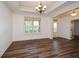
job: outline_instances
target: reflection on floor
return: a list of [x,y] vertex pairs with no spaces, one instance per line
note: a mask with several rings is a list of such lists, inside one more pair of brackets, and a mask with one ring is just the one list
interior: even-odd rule
[[68,40],[63,38],[55,38],[53,39],[41,39],[37,40],[39,39],[35,40],[28,40],[24,41],[14,42],[12,44],[7,50],[2,57],[5,58],[65,58],[69,57],[67,58],[79,57],[79,39]]

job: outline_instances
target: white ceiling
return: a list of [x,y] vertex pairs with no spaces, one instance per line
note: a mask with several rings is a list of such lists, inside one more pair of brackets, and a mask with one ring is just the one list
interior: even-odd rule
[[[39,1],[7,1],[5,2],[10,9],[15,12],[30,12],[37,13],[37,10],[36,12],[35,7],[41,2]],[[54,10],[58,7],[65,3],[67,1],[42,1],[42,5],[43,4],[47,6],[47,8],[45,12],[46,13],[48,13]]]

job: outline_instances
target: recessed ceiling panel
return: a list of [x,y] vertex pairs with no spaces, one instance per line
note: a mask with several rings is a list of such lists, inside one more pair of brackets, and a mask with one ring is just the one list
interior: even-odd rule
[[[8,5],[9,8],[15,12],[18,12],[16,11],[21,12],[25,12],[23,11],[30,12],[35,12],[36,14],[37,10],[36,12],[35,7],[39,5],[40,3],[40,1],[6,1],[8,2],[4,2]],[[45,13],[49,13],[50,12],[61,5],[65,3],[65,1],[42,1],[42,4],[47,6],[47,8],[45,12]]]

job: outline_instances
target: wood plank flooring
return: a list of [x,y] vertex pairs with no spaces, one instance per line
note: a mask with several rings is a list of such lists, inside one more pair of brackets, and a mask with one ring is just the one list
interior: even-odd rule
[[63,38],[53,38],[55,39],[50,40],[52,39],[43,39],[31,40],[21,41],[13,42],[11,45],[3,55],[2,58],[78,58],[79,56],[79,39],[68,40]]

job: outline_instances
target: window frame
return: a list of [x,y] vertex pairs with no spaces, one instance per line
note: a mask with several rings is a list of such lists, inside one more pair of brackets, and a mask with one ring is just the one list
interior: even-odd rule
[[[53,32],[56,33],[58,32],[58,24],[57,20],[54,20],[53,23]],[[56,31],[55,29],[55,25],[54,27],[55,24],[56,22]]]
[[[27,34],[37,34],[35,35],[40,34],[41,30],[40,27],[41,29],[40,21],[41,23],[41,20],[37,20],[33,18],[32,20],[27,20],[29,19],[26,20],[26,17],[24,20],[24,32],[25,36]],[[25,21],[31,21],[32,21],[32,25],[33,23],[32,27],[34,24],[33,25],[34,22],[35,21],[39,21],[39,32],[25,32]],[[33,27],[31,28],[33,29]]]

